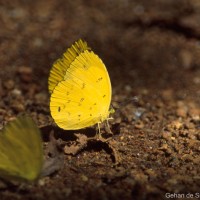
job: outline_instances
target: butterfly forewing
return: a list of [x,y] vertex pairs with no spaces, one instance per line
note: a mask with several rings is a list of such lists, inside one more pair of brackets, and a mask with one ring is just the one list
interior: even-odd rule
[[57,60],[53,65],[52,69],[51,69],[49,78],[48,83],[49,87],[49,91],[51,94],[53,90],[58,83],[64,79],[65,74],[71,63],[75,60],[78,55],[86,50],[90,49],[90,47],[88,47],[86,42],[80,39],[70,48],[64,53],[62,58]]

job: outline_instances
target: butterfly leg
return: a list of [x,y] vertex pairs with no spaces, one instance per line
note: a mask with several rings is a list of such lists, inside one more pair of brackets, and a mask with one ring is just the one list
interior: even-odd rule
[[[102,135],[101,130],[101,126],[99,125],[103,122],[98,122],[97,125],[97,139],[103,142],[105,142],[111,139],[109,136],[108,138],[106,137],[105,139]],[[106,134],[108,136],[108,134],[113,135],[112,130],[111,132],[110,126],[108,120],[112,119],[113,118],[108,118],[104,123],[105,133],[102,134]]]
[[106,127],[105,125],[106,132],[113,135],[113,131],[112,133],[109,122],[110,119],[114,119],[112,118],[107,118],[106,121]]
[[102,134],[99,132],[101,131],[100,128],[100,123],[102,122],[98,122],[98,135]]
[[97,131],[97,139],[101,141],[105,141],[105,140],[102,136],[100,124],[103,122],[98,122],[97,125],[98,130]]
[[96,134],[98,139],[101,138],[101,130],[100,123],[102,122],[98,122],[97,125],[96,130]]

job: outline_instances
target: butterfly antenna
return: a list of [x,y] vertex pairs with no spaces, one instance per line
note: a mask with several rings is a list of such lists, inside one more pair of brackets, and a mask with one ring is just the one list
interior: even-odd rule
[[139,98],[137,96],[133,96],[135,97],[132,97],[122,102],[115,102],[119,105],[117,107],[115,106],[111,103],[111,107],[110,110],[114,110],[116,112],[114,113],[119,112],[120,112],[122,108],[123,108],[130,103],[135,103],[133,104],[137,105],[139,101]]

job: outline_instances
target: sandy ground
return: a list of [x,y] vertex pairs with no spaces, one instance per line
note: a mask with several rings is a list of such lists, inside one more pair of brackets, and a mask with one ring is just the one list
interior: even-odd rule
[[[69,143],[76,142],[75,132],[64,131],[50,125],[52,121],[49,110],[49,98],[47,80],[52,63],[75,41],[80,38],[85,39],[96,53],[100,56],[106,65],[110,75],[113,93],[112,104],[119,108],[113,117],[112,127],[114,135],[110,138],[109,142],[91,141],[74,156],[65,153],[64,160],[64,166],[56,173],[51,176],[43,178],[37,183],[23,186],[10,185],[0,182],[0,196],[2,200],[15,199],[29,200],[58,199],[97,199],[101,200],[114,199],[166,199],[171,195],[183,195],[178,199],[196,199],[200,199],[200,102],[200,4],[199,0],[142,0],[138,1],[134,0],[88,0],[58,1],[54,0],[18,1],[1,1],[0,2],[0,104],[0,127],[21,113],[29,113],[40,128],[48,125],[49,129],[41,129],[44,135],[48,135],[50,130],[54,129],[56,135]],[[82,134],[87,134],[91,129],[85,129]]]

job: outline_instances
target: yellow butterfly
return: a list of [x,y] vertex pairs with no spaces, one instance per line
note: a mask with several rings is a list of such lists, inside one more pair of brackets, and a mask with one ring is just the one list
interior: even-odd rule
[[5,127],[0,133],[0,176],[4,179],[11,180],[28,181],[32,181],[36,180],[39,176],[43,165],[43,151],[41,135],[39,130],[35,124],[32,119],[26,116],[20,116],[15,120],[8,123]]
[[49,92],[51,93],[50,102],[50,108],[51,114],[54,120],[58,126],[66,130],[74,130],[83,128],[91,126],[98,123],[98,124],[108,119],[111,111],[109,109],[111,101],[111,85],[109,76],[106,68],[104,64],[100,58],[88,47],[86,42],[80,39],[74,44],[63,54],[62,58],[58,59],[54,64],[50,72],[49,81]]

